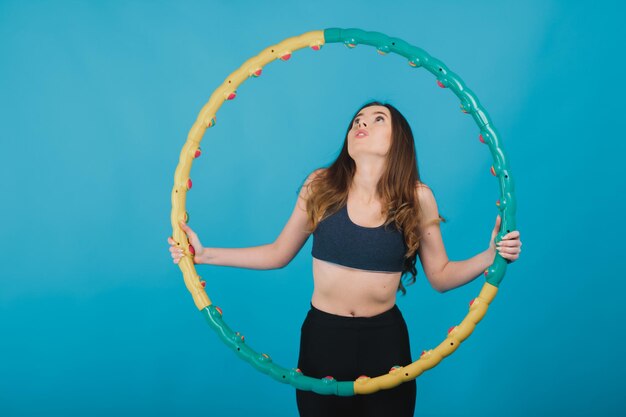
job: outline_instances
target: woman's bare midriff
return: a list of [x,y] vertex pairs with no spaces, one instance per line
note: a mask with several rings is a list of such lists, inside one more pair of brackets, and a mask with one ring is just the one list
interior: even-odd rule
[[371,317],[382,313],[392,308],[396,301],[396,294],[401,276],[401,272],[379,272],[352,268],[314,258],[313,259],[314,290],[311,301],[315,308],[332,314],[349,317]]

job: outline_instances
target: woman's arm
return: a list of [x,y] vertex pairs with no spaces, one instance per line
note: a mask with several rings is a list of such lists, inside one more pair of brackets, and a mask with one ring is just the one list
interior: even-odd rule
[[[245,248],[208,248],[203,246],[198,236],[188,225],[181,221],[180,226],[186,234],[189,242],[194,249],[193,262],[196,264],[207,264],[255,269],[275,269],[279,267],[276,261],[277,258],[274,244]],[[174,241],[172,237],[168,237],[168,241],[172,258],[174,263],[178,264],[183,256],[185,256],[183,249]]]
[[495,252],[490,248],[469,259],[462,261],[450,261],[446,252],[441,233],[440,226],[438,221],[439,215],[436,201],[431,189],[422,184],[417,187],[417,194],[422,213],[423,222],[421,226],[422,236],[418,250],[418,254],[425,273],[432,287],[441,293],[461,286],[473,280],[483,273],[486,268],[493,263]]
[[289,264],[301,249],[311,234],[307,231],[309,224],[307,213],[307,203],[310,193],[309,186],[310,182],[322,173],[325,169],[318,169],[309,175],[302,186],[291,217],[274,243],[276,250],[279,264],[283,267]]
[[259,246],[243,248],[206,248],[200,257],[199,263],[213,265],[226,266],[250,269],[263,270],[280,269],[283,265],[280,264],[278,254],[274,243]]
[[494,261],[495,253],[488,249],[464,261],[451,261],[447,262],[439,278],[441,282],[439,291],[444,292],[464,285],[480,276]]
[[265,270],[282,268],[289,264],[306,242],[310,234],[306,230],[308,223],[306,208],[306,203],[309,194],[308,183],[322,171],[317,169],[308,177],[300,191],[298,198],[291,216],[287,223],[278,237],[273,243],[259,246],[244,248],[204,248],[198,259],[198,263],[254,269]]

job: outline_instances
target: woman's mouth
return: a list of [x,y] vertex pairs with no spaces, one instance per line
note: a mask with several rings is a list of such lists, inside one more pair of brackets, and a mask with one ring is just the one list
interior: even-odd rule
[[358,130],[355,135],[355,138],[362,138],[368,136],[368,133],[364,130]]

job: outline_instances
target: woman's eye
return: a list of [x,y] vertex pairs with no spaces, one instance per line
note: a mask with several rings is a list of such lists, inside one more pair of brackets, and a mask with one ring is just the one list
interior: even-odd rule
[[[382,116],[377,116],[375,120],[376,121],[380,120],[384,121],[386,119]],[[358,125],[360,121],[360,119],[358,118],[354,120],[353,125]]]

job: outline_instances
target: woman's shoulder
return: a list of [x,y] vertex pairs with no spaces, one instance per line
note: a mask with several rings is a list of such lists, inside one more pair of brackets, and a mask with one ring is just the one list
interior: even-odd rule
[[418,202],[422,219],[426,219],[422,223],[422,228],[431,224],[438,224],[445,219],[440,216],[435,196],[431,188],[425,184],[418,181],[416,184],[416,198]]
[[323,176],[324,174],[327,170],[327,168],[318,168],[309,174],[305,181],[305,185],[308,185],[315,180]]
[[420,181],[417,180],[415,190],[416,188],[416,198],[418,201],[420,206],[425,207],[423,206],[431,207],[435,206],[436,208],[436,203],[434,194],[431,188],[427,185]]
[[304,181],[299,190],[300,196],[306,200],[307,200],[311,193],[312,183],[322,175],[326,170],[326,168],[319,168],[310,173]]
[[429,187],[424,183],[419,180],[417,180],[415,185],[418,190],[423,188],[431,190],[430,189],[430,187]]

